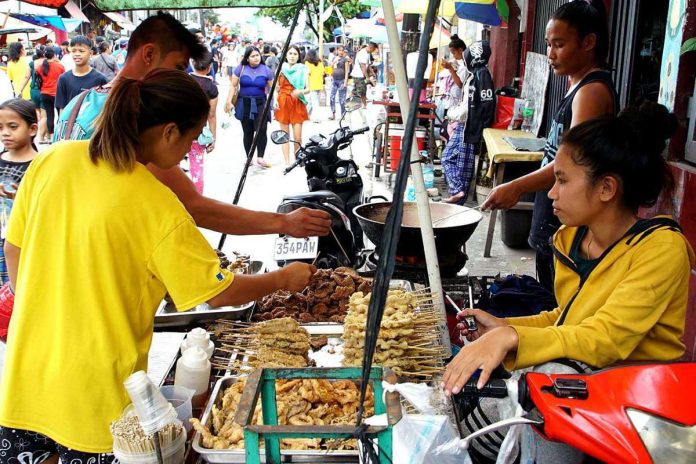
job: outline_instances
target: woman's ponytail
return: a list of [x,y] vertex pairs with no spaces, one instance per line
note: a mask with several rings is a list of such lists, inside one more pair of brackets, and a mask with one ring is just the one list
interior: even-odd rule
[[118,172],[132,170],[136,162],[138,139],[139,134],[138,123],[142,101],[140,95],[141,81],[128,78],[121,78],[111,90],[104,107],[96,123],[96,130],[90,142],[90,158],[96,165],[100,159],[108,163]]
[[55,52],[52,47],[47,47],[45,54],[45,57],[42,63],[41,70],[42,68],[42,74],[45,76],[49,75],[48,74],[50,69],[50,65],[49,61],[55,57]]
[[136,164],[141,134],[148,129],[162,124],[175,123],[181,135],[201,125],[208,115],[210,106],[207,97],[198,83],[186,73],[178,70],[156,69],[147,74],[142,80],[120,78],[111,90],[101,114],[96,122],[96,129],[89,146],[90,158],[96,165],[100,160],[106,162],[115,170],[119,172],[132,170]]

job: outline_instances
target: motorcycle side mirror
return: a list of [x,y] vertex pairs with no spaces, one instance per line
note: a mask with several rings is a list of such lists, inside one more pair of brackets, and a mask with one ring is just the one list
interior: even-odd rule
[[276,144],[284,144],[290,142],[289,134],[285,131],[281,130],[276,130],[271,133],[271,140]]
[[347,112],[351,112],[360,109],[362,106],[362,101],[360,97],[356,96],[352,96],[346,100],[345,107]]

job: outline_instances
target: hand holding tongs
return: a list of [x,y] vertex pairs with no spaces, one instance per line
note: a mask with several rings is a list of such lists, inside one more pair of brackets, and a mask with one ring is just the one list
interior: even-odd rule
[[[478,330],[476,320],[474,316],[465,316],[464,321],[467,326],[467,330],[470,332],[475,332]],[[473,309],[473,292],[471,283],[471,279],[468,279],[469,305],[469,309]],[[445,294],[445,297],[452,306],[456,309],[458,313],[461,313],[462,311],[449,295]]]

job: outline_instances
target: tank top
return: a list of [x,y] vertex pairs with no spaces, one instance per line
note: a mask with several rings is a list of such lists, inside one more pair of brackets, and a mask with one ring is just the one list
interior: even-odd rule
[[[572,109],[573,100],[578,91],[587,84],[595,82],[603,82],[610,90],[614,103],[614,114],[619,112],[619,98],[612,81],[610,72],[603,70],[589,72],[579,83],[569,90],[560,103],[547,133],[547,141],[544,148],[544,157],[542,161],[542,168],[555,159],[563,135],[571,126],[573,116]],[[553,213],[552,201],[548,196],[548,190],[536,192],[535,197],[531,228],[528,242],[530,246],[539,252],[549,255],[552,253],[550,243],[550,239],[560,226],[559,220]]]
[[573,116],[572,109],[573,100],[577,92],[584,86],[590,83],[597,82],[602,82],[609,88],[612,94],[614,102],[614,114],[618,113],[619,109],[619,98],[613,84],[610,72],[605,70],[599,70],[588,73],[578,84],[571,88],[561,101],[553,118],[547,134],[547,140],[544,149],[544,157],[542,161],[542,167],[554,160],[561,142],[563,133],[569,129],[571,125]]

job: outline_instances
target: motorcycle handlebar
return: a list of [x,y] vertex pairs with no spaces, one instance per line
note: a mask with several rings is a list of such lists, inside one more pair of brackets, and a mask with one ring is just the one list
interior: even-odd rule
[[370,128],[368,127],[363,127],[353,131],[351,132],[355,135],[364,133],[370,130]]
[[461,395],[471,397],[481,397],[500,398],[504,398],[508,396],[508,389],[505,380],[501,379],[492,379],[487,382],[482,389],[478,390],[477,385],[478,379],[470,379],[458,395]]
[[284,170],[284,175],[287,174],[300,164],[300,162],[303,160],[297,159],[296,159],[294,163],[293,163]]

